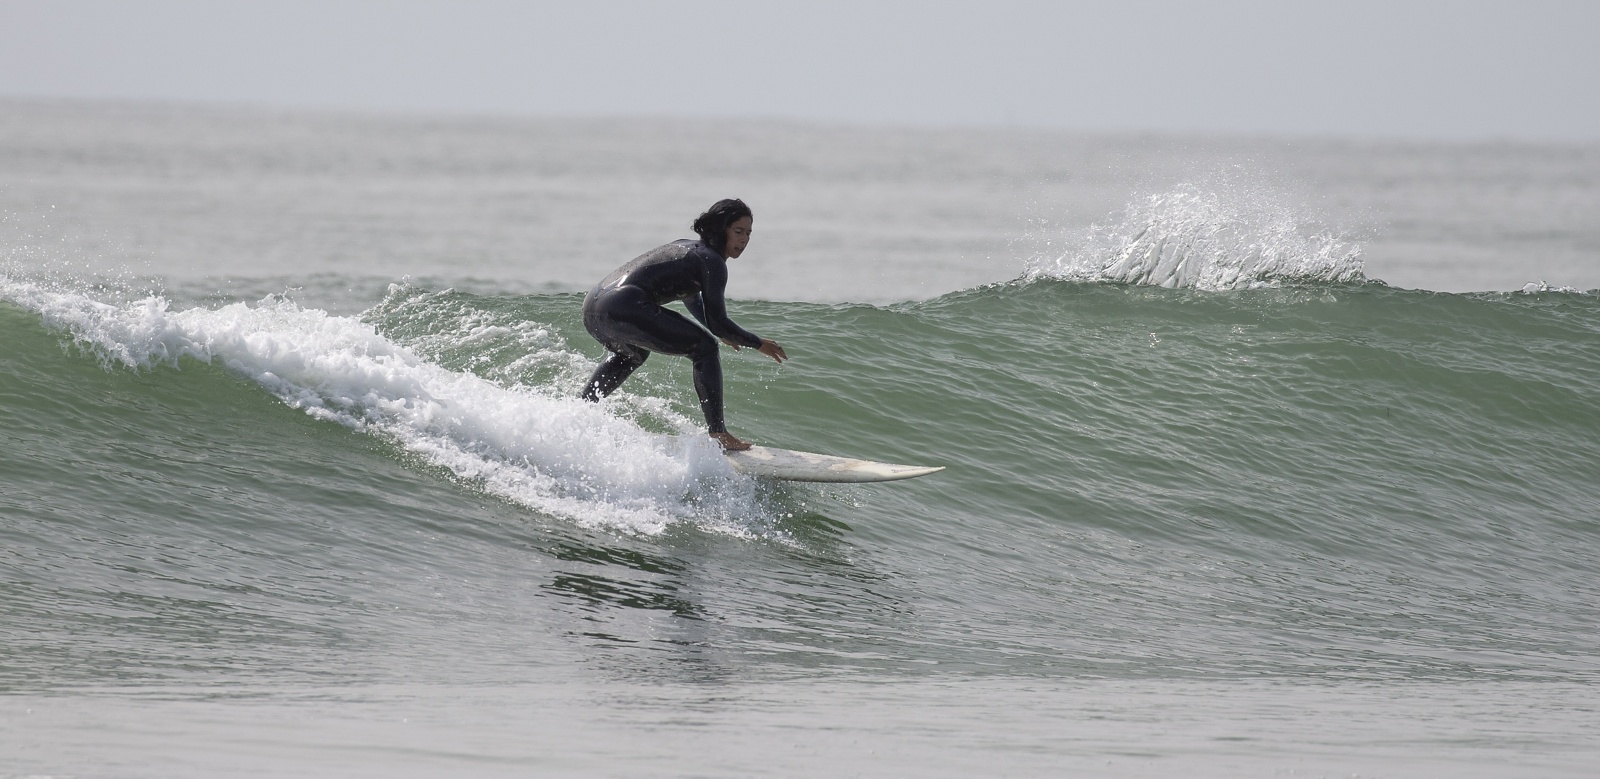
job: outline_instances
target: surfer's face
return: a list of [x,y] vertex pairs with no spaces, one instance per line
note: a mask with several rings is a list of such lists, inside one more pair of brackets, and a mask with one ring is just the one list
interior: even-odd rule
[[726,256],[730,259],[739,257],[747,246],[751,237],[753,221],[750,216],[740,218],[727,228],[725,245],[726,251]]

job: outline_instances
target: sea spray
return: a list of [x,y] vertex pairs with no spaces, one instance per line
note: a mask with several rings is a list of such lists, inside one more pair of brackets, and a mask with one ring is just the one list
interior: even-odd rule
[[1289,199],[1260,185],[1223,182],[1215,186],[1186,184],[1132,201],[1116,219],[1092,225],[1083,234],[1070,239],[1065,253],[1035,257],[1028,264],[1025,279],[1051,278],[1090,282],[1112,282],[1205,290],[1246,289],[1290,283],[1363,281],[1360,244],[1309,215],[1306,210],[1285,204]]
[[382,301],[363,312],[361,319],[429,361],[456,371],[469,372],[504,386],[518,386],[553,396],[574,394],[594,368],[594,361],[572,349],[550,324],[513,307],[489,307],[484,299],[463,294],[454,289],[432,290],[405,284],[391,284]]

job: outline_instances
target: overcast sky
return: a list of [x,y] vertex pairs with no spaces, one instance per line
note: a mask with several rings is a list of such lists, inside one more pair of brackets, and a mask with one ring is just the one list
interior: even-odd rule
[[1078,130],[1600,140],[1600,2],[1255,1],[985,2],[640,2],[489,2],[146,0],[139,2],[0,0],[0,96],[175,100],[405,111],[531,115],[679,115],[781,117],[827,122],[917,125],[1014,125]]

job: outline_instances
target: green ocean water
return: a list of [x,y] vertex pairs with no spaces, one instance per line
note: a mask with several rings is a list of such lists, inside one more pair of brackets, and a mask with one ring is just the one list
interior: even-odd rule
[[[598,453],[551,434],[506,445],[491,430],[393,411],[430,402],[461,417],[521,404],[548,418],[596,412],[569,398],[599,350],[583,340],[576,295],[494,297],[400,286],[359,317],[331,317],[284,300],[232,305],[185,324],[137,303],[61,330],[14,303],[4,309],[5,554],[12,690],[110,682],[221,685],[332,674],[372,677],[363,650],[321,658],[327,643],[393,640],[395,611],[412,616],[400,632],[422,645],[456,639],[459,625],[416,618],[440,605],[416,588],[419,575],[495,591],[495,562],[522,587],[588,614],[596,629],[553,641],[649,645],[665,624],[692,631],[721,654],[760,650],[751,672],[963,673],[1101,678],[1270,676],[1378,680],[1511,678],[1591,682],[1597,669],[1595,463],[1600,461],[1600,304],[1582,293],[1446,295],[1351,283],[1220,293],[1037,280],[892,306],[738,303],[736,317],[784,342],[795,360],[781,367],[727,353],[732,429],[769,445],[949,466],[937,477],[868,489],[763,483],[701,466],[702,479],[635,475],[696,454],[684,361],[655,359],[604,412],[634,438]],[[741,548],[707,584],[693,550]],[[409,358],[359,364],[379,343]],[[474,665],[453,652],[448,675]],[[442,395],[461,376],[481,383]]]
[[[727,164],[702,169],[708,139],[614,122],[443,121],[259,114],[163,107],[8,104],[0,135],[0,777],[339,776],[1589,776],[1600,754],[1600,303],[1592,279],[1593,148],[1184,141],[741,125],[716,142]],[[772,446],[947,467],[927,478],[864,487],[791,484],[740,477],[704,438],[685,360],[657,356],[603,405],[574,397],[602,353],[579,323],[580,290],[629,257],[681,233],[685,214],[733,191],[757,206],[758,240],[733,269],[729,311],[742,326],[783,343],[789,363],[723,350],[731,431]],[[1332,203],[1386,211],[1386,233],[1347,227],[1292,194],[1299,179]],[[1064,213],[1068,229],[1028,217],[1033,208]]]

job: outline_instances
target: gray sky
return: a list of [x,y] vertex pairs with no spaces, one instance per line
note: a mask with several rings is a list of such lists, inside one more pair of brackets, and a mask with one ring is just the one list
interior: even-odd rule
[[924,125],[1016,125],[1076,130],[1600,140],[1600,2],[1255,1],[988,2],[641,2],[490,2],[146,0],[139,2],[0,0],[0,96],[148,99],[411,111],[535,115],[656,114],[800,118],[814,121]]

